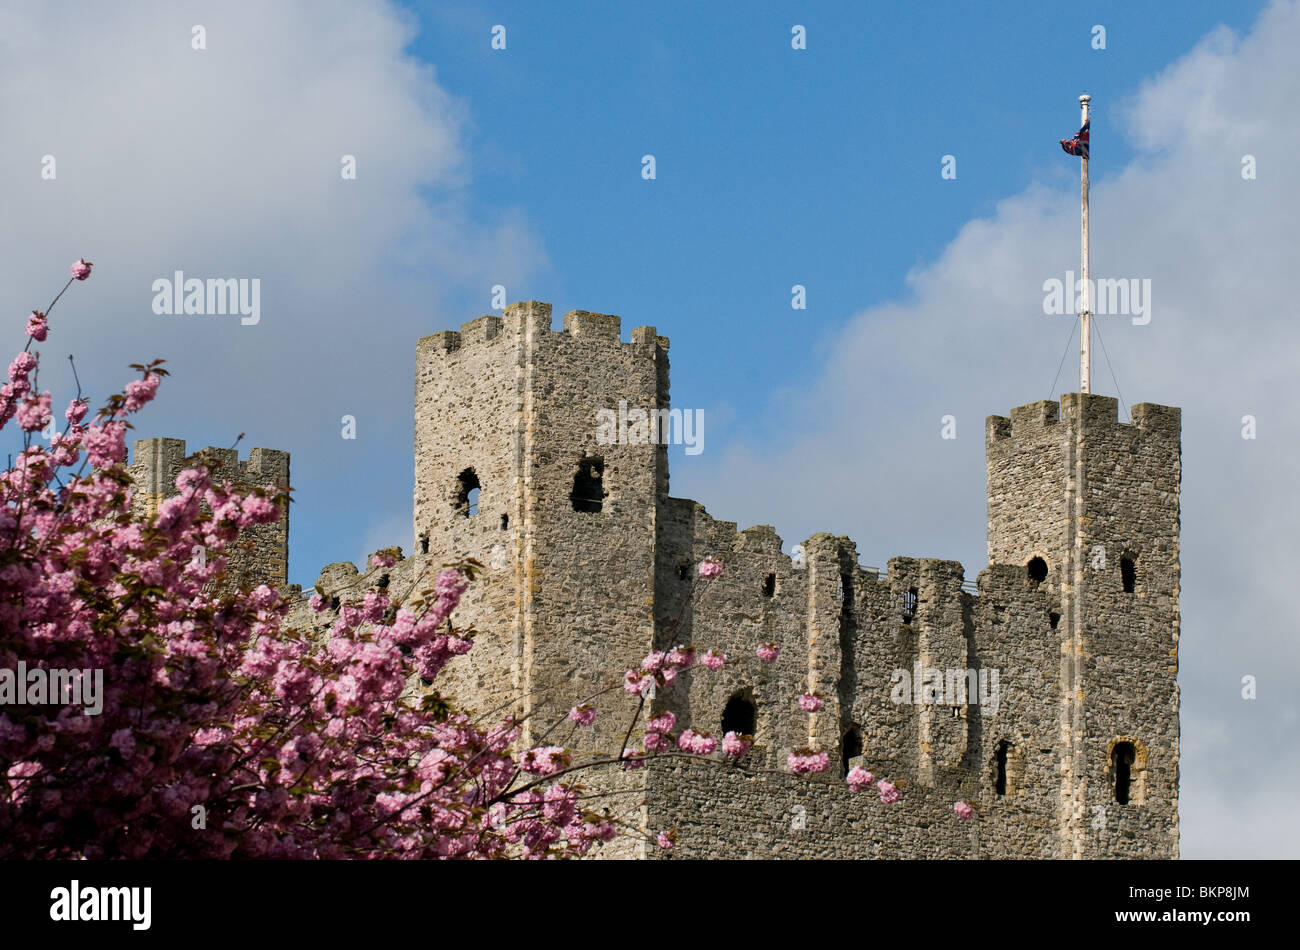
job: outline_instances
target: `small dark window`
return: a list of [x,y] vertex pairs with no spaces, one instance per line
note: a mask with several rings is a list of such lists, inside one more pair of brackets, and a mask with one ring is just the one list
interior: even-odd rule
[[590,513],[600,513],[606,493],[603,488],[603,460],[590,458],[581,460],[575,477],[571,499],[574,511]]
[[918,592],[917,588],[911,588],[904,594],[903,605],[903,619],[904,623],[910,623],[915,616],[917,611],[918,601]]
[[1124,593],[1134,593],[1136,578],[1135,561],[1131,556],[1126,555],[1121,557],[1120,563],[1122,586]]
[[762,589],[763,596],[769,598],[774,596],[776,584],[776,574],[767,574],[763,582]]
[[1048,565],[1044,559],[1036,556],[1029,561],[1027,565],[1027,572],[1029,581],[1035,586],[1045,580],[1048,574]]
[[1001,797],[1005,796],[1007,787],[1007,763],[1010,746],[1007,740],[1003,740],[998,743],[996,754],[996,764],[997,770],[995,784],[995,791],[997,796]]
[[1051,612],[1053,613],[1049,613],[1049,622],[1052,630],[1057,629],[1061,618],[1059,613]]
[[390,575],[385,573],[378,579],[377,586],[380,590],[384,590],[388,588],[390,581]]
[[509,519],[507,514],[502,514],[500,521],[500,526],[501,530],[507,530],[509,523]]
[[852,611],[854,599],[853,579],[851,574],[842,574],[840,587],[842,604],[842,610],[847,613]]
[[330,609],[337,611],[340,606],[340,598],[337,596],[333,596],[330,601]]
[[1112,750],[1112,765],[1114,777],[1114,793],[1116,802],[1123,805],[1129,804],[1130,798],[1132,768],[1136,759],[1134,746],[1128,742],[1118,742]]
[[732,732],[743,735],[753,735],[756,730],[756,709],[752,701],[741,694],[731,696],[723,711],[721,726],[723,733]]
[[853,728],[844,734],[841,745],[841,755],[842,771],[846,777],[850,769],[850,760],[862,755],[863,750],[861,737],[857,729]]
[[422,533],[419,540],[420,546],[420,550],[422,554],[428,554],[430,541],[428,533]]
[[466,517],[474,517],[478,512],[480,490],[481,486],[477,475],[472,468],[467,468],[458,476],[459,487],[456,502],[457,511]]

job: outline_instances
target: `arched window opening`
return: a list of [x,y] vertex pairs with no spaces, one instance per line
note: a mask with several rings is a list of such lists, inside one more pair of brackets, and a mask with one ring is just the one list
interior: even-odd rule
[[764,597],[770,598],[774,596],[776,585],[776,575],[770,572],[764,579],[762,587],[762,592]]
[[1131,556],[1125,555],[1120,558],[1120,565],[1122,585],[1124,593],[1133,593],[1135,589],[1136,576],[1135,559]]
[[1035,556],[1027,563],[1027,574],[1030,582],[1034,587],[1046,580],[1048,573],[1048,566],[1045,560],[1041,557]]
[[858,730],[855,726],[844,734],[841,745],[841,760],[842,772],[846,777],[851,768],[851,760],[861,756],[863,752],[862,740]]
[[587,513],[600,513],[606,493],[603,488],[603,460],[596,458],[587,458],[580,462],[575,476],[571,499],[574,510]]
[[740,735],[753,735],[756,730],[756,708],[753,702],[740,692],[730,698],[723,711],[721,726],[723,733],[734,732]]
[[1136,760],[1136,750],[1131,742],[1119,742],[1113,747],[1111,756],[1114,779],[1114,793],[1115,801],[1122,805],[1130,803],[1133,766]]
[[1058,613],[1052,612],[1049,615],[1050,628],[1054,630],[1058,628],[1059,622],[1062,616]]
[[465,517],[473,517],[478,513],[480,489],[479,479],[473,468],[466,468],[458,477],[459,487],[456,500],[457,511]]
[[1010,745],[1007,740],[1003,740],[998,743],[996,754],[996,769],[995,792],[998,797],[1006,796],[1007,786],[1007,768]]
[[903,622],[909,624],[916,615],[919,599],[918,588],[912,587],[905,593],[903,601]]

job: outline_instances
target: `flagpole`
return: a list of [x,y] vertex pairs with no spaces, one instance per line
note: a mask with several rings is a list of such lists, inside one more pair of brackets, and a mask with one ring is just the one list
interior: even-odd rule
[[[1089,158],[1086,152],[1081,159],[1081,267],[1082,289],[1080,360],[1080,392],[1090,393],[1090,313],[1091,304],[1089,227]],[[1089,118],[1090,95],[1084,94],[1077,99],[1081,104],[1081,128],[1087,125]]]

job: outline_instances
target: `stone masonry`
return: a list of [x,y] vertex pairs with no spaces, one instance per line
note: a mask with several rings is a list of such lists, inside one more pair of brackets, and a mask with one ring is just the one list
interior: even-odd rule
[[[738,767],[678,759],[585,781],[611,793],[616,812],[651,835],[671,827],[679,834],[672,857],[1169,858],[1178,855],[1180,410],[1151,404],[1133,406],[1131,424],[1119,424],[1115,399],[1078,393],[1021,407],[986,421],[989,564],[970,585],[957,561],[896,557],[882,571],[862,566],[849,538],[814,534],[790,557],[772,528],[716,521],[698,503],[669,496],[666,449],[652,444],[599,444],[596,413],[606,409],[669,410],[668,341],[649,326],[622,341],[619,317],[574,310],[554,332],[548,304],[527,302],[419,340],[416,350],[414,552],[387,569],[330,564],[316,586],[337,608],[381,584],[399,603],[449,560],[470,555],[490,566],[465,597],[456,622],[477,628],[475,649],[450,663],[436,686],[472,710],[524,716],[526,742],[535,740],[573,705],[614,684],[593,700],[600,715],[583,748],[619,749],[633,705],[618,684],[647,651],[686,643],[727,653],[722,671],[690,670],[652,703],[699,732],[751,732],[756,744]],[[137,444],[134,470],[150,492],[164,491],[185,443],[153,439]],[[854,794],[843,781],[852,764],[897,784],[902,800],[885,806],[873,790]],[[831,754],[827,772],[802,778],[787,770],[787,753],[809,747]],[[241,569],[284,579],[284,565],[272,544]],[[661,859],[667,854],[628,836],[607,854]],[[724,561],[725,574],[705,586],[696,567],[708,555]],[[254,449],[250,467],[288,466],[288,455]],[[292,619],[319,630],[333,619],[298,607]],[[815,715],[800,710],[795,697],[811,689],[825,701]],[[760,641],[780,644],[780,658],[768,665],[754,655]],[[959,799],[972,804],[977,816],[962,822],[952,811]],[[997,685],[995,703],[979,686]]]

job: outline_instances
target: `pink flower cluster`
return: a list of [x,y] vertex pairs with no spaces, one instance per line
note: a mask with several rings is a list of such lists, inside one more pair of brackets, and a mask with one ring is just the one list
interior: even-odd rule
[[891,804],[899,800],[900,794],[895,785],[885,780],[882,780],[877,783],[877,788],[879,795],[881,801],[886,804]]
[[589,726],[593,724],[596,718],[597,714],[595,707],[589,704],[582,704],[572,708],[569,713],[569,719],[576,724],[580,726]]
[[953,810],[961,820],[968,820],[974,817],[974,809],[967,803],[963,801],[954,802]]
[[829,767],[829,754],[824,751],[819,752],[809,749],[803,749],[790,752],[787,758],[787,764],[791,771],[797,774],[808,774],[824,772]]
[[780,649],[779,645],[773,643],[763,642],[756,650],[756,656],[765,662],[772,662],[776,660],[779,654]]
[[722,668],[725,664],[727,660],[726,656],[710,648],[701,660],[702,665],[712,671],[716,671]]
[[733,758],[741,758],[748,752],[752,745],[752,737],[739,735],[733,731],[728,731],[724,736],[721,747],[724,755]]
[[813,692],[808,692],[798,697],[798,702],[800,706],[805,712],[814,713],[820,710],[823,702],[819,695]]
[[706,733],[698,733],[690,729],[685,729],[678,738],[678,745],[684,751],[698,755],[708,755],[714,752],[718,745],[718,740]]
[[846,781],[850,789],[856,792],[865,790],[873,784],[874,780],[874,775],[869,771],[865,770],[861,767],[855,766],[849,770],[846,777]]
[[712,579],[720,576],[723,572],[723,565],[721,561],[713,557],[705,557],[699,565],[699,576],[705,579]]

